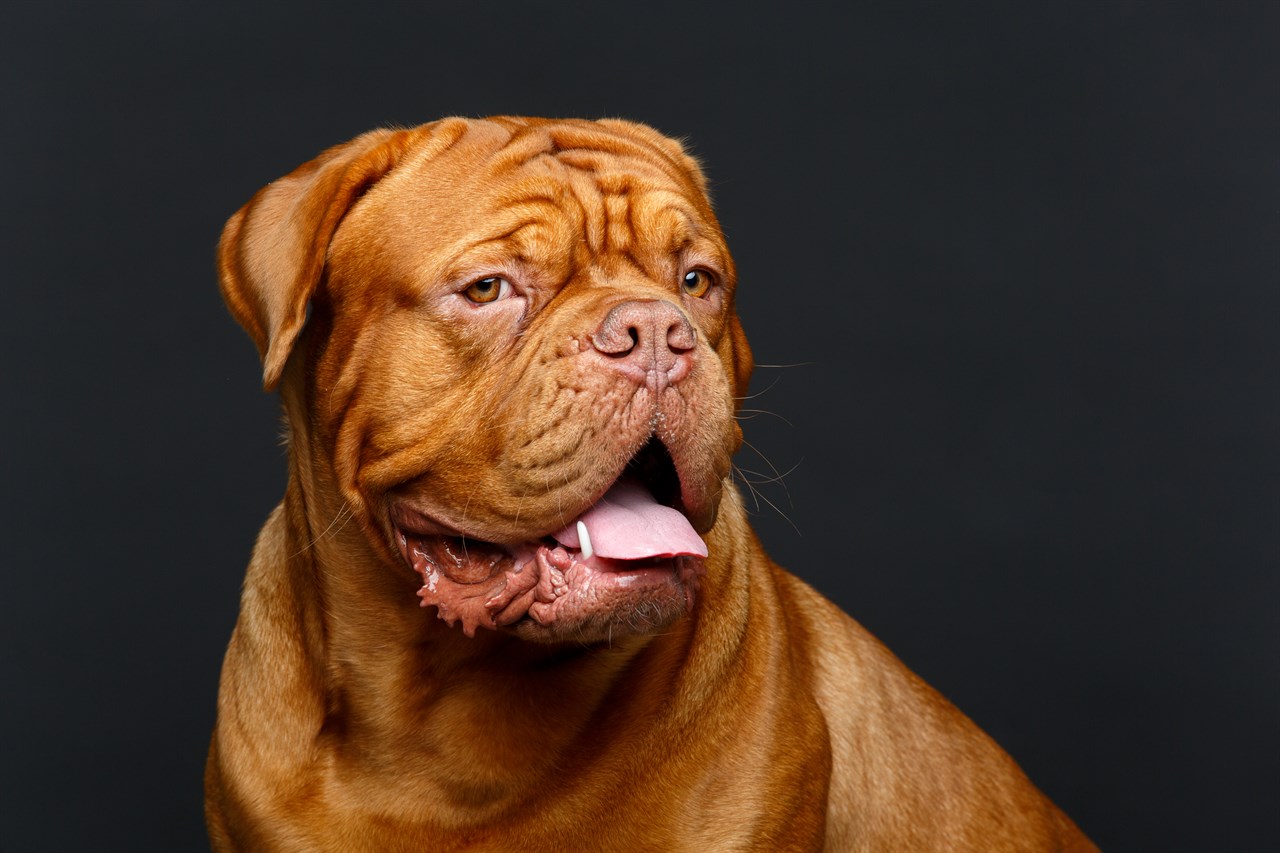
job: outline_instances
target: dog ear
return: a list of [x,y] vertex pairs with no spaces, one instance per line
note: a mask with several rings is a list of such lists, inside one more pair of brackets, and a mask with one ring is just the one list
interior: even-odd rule
[[744,330],[736,311],[732,310],[729,316],[729,321],[722,345],[727,351],[726,363],[730,368],[734,386],[735,410],[741,406],[748,394],[749,384],[754,366],[754,358]]
[[696,157],[689,153],[681,139],[666,136],[651,126],[622,119],[599,119],[596,123],[601,126],[639,138],[656,147],[685,171],[704,198],[709,202],[709,187],[700,163]]
[[340,221],[357,199],[395,166],[416,135],[411,131],[376,130],[332,148],[281,179],[264,187],[227,222],[218,248],[219,288],[231,313],[254,340],[263,362],[263,384],[266,391],[275,389],[290,352],[305,322],[307,304],[321,278],[329,244]]

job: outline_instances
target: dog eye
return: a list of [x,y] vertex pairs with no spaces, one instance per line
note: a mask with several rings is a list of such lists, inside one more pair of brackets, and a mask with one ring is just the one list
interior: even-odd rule
[[506,279],[499,277],[488,277],[472,283],[463,293],[472,302],[478,304],[487,304],[506,297],[510,294],[511,286]]
[[715,282],[712,275],[705,270],[695,269],[685,275],[683,281],[683,288],[688,295],[697,298],[705,296]]

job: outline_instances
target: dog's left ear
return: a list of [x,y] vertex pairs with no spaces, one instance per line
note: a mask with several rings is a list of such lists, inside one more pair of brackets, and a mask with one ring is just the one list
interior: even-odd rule
[[726,332],[721,343],[721,359],[729,367],[734,384],[735,410],[739,408],[748,395],[749,384],[754,366],[754,359],[747,338],[736,311],[731,311]]
[[225,226],[218,250],[220,290],[231,313],[254,340],[263,362],[263,385],[266,390],[274,389],[305,319],[307,305],[321,277],[329,244],[342,218],[359,197],[394,167],[416,137],[415,131],[376,130],[335,147],[259,191]]
[[689,153],[680,139],[666,136],[654,128],[644,124],[621,119],[599,119],[596,123],[611,130],[642,139],[659,149],[676,164],[683,169],[692,180],[696,188],[706,202],[710,203],[708,184],[698,159]]

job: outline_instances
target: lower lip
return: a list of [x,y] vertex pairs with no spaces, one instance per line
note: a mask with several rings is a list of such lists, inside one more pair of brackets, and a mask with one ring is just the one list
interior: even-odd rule
[[594,582],[616,587],[632,587],[658,585],[678,577],[679,557],[653,558],[632,561],[603,558],[597,555],[587,558],[583,557],[580,550],[563,549],[569,559],[569,564],[561,565],[559,560],[552,556],[552,562],[566,571],[571,563],[589,570]]
[[596,574],[597,582],[602,582],[607,585],[623,588],[660,585],[672,581],[675,577],[675,566],[673,562],[665,567],[652,567],[629,570],[597,570]]

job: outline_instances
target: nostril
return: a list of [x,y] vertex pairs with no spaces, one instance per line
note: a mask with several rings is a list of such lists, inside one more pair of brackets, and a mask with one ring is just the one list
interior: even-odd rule
[[668,347],[673,353],[683,353],[694,349],[696,345],[696,329],[682,317],[669,326],[666,336]]
[[641,340],[641,332],[634,326],[623,328],[602,329],[592,336],[591,340],[595,349],[602,354],[611,358],[620,359],[630,356],[637,348]]

